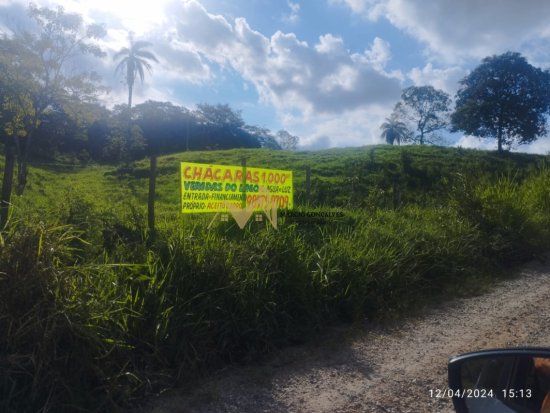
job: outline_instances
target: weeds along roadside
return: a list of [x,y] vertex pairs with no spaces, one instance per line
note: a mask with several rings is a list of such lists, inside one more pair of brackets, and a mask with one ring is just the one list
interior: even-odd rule
[[546,168],[518,183],[512,174],[493,182],[458,179],[447,205],[440,207],[406,206],[399,210],[346,211],[344,219],[334,226],[289,222],[277,231],[251,223],[243,232],[232,223],[218,223],[209,231],[206,219],[200,218],[194,223],[163,225],[157,243],[149,249],[145,247],[141,210],[129,208],[125,214],[115,211],[96,211],[93,206],[77,196],[66,199],[55,214],[56,222],[42,223],[36,215],[15,214],[2,238],[0,254],[0,372],[0,412],[74,411],[77,407],[94,411],[111,411],[140,397],[230,362],[249,360],[278,346],[301,342],[329,321],[406,312],[421,298],[437,296],[442,290],[460,288],[464,280],[504,263],[517,263],[550,248],[550,173]]

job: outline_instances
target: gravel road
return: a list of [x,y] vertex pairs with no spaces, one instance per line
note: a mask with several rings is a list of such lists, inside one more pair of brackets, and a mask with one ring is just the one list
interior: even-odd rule
[[375,326],[367,324],[333,328],[316,342],[283,350],[259,365],[225,369],[197,386],[193,390],[179,389],[153,402],[138,411],[149,413],[249,413],[270,412],[353,413],[357,412],[390,413],[453,412],[451,400],[430,397],[430,390],[447,388],[447,362],[450,356],[479,349],[525,345],[550,346],[550,256],[546,263],[534,262],[524,267],[515,278],[504,281],[484,295],[449,302],[427,310],[421,316],[392,327]]

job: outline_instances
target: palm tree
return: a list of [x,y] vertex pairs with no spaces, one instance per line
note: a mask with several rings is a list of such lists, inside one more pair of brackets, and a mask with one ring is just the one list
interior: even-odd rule
[[[129,47],[124,47],[114,55],[114,60],[121,60],[115,69],[115,73],[119,73],[125,69],[126,73],[126,81],[128,88],[128,113],[129,117],[128,130],[129,136],[131,132],[131,112],[133,88],[137,74],[143,83],[144,77],[144,68],[151,72],[152,67],[149,61],[159,62],[156,57],[151,51],[143,50],[153,45],[145,41],[134,41],[131,33],[129,36]],[[155,222],[154,213],[157,162],[157,154],[151,151],[150,156],[149,194],[148,195],[148,217],[149,239],[150,241],[154,240],[155,235],[154,222]]]
[[134,82],[138,74],[143,83],[144,77],[144,69],[146,69],[150,72],[152,67],[149,61],[153,61],[158,63],[156,56],[151,52],[143,49],[153,46],[151,43],[144,41],[134,41],[131,33],[129,37],[130,47],[124,47],[114,55],[114,60],[121,60],[115,69],[115,73],[119,73],[125,70],[126,74],[126,83],[128,87],[128,109],[131,114],[132,99]]
[[382,131],[381,137],[384,138],[387,143],[391,145],[396,141],[400,146],[401,141],[406,139],[411,134],[409,130],[404,122],[398,120],[396,116],[393,114],[388,118],[386,118],[384,123],[379,127]]

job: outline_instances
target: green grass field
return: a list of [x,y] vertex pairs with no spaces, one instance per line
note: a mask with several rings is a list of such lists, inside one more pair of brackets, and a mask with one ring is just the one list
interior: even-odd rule
[[[439,199],[450,189],[457,174],[482,176],[492,178],[506,174],[514,174],[519,180],[537,168],[548,157],[515,153],[500,155],[491,152],[438,147],[395,147],[381,145],[360,148],[336,149],[314,152],[296,152],[249,149],[184,153],[160,157],[158,165],[157,201],[160,216],[181,219],[179,193],[179,163],[183,161],[229,165],[240,165],[241,159],[246,157],[248,166],[293,170],[297,204],[304,204],[305,182],[305,168],[311,167],[312,189],[311,204],[322,206],[355,206],[365,200],[369,194],[381,189],[392,190],[396,181],[403,192],[409,192],[412,198],[427,194],[433,199]],[[146,206],[149,168],[148,161],[144,160],[127,167],[101,166],[64,166],[49,165],[31,169],[28,188],[22,199],[15,201],[24,204],[31,203],[38,208],[46,208],[56,204],[68,194],[84,198],[96,208],[105,209],[122,207],[125,203],[134,202],[138,205]]]
[[[147,243],[146,210],[148,179],[148,160],[125,166],[91,165],[83,166],[37,165],[31,168],[26,193],[13,199],[12,215],[0,241],[0,371],[0,412],[55,411],[110,411],[136,402],[142,397],[232,362],[251,361],[277,347],[305,341],[329,323],[371,318],[403,317],[428,303],[478,291],[509,266],[520,263],[550,249],[550,171],[547,157],[521,154],[503,154],[450,148],[376,146],[311,152],[243,150],[181,153],[158,158],[156,237],[154,243]],[[264,223],[249,222],[243,231],[233,221],[211,223],[212,215],[184,215],[180,214],[179,169],[180,161],[238,165],[245,156],[248,166],[293,170],[296,209],[304,211],[341,211],[341,217],[316,220],[283,218],[277,231]],[[311,167],[311,195],[306,200],[305,169]]]

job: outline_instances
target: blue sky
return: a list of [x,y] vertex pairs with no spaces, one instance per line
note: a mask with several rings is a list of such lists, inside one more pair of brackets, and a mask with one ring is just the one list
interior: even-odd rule
[[[461,0],[158,0],[154,1],[114,0],[77,1],[73,0],[34,0],[41,5],[61,4],[67,10],[81,13],[87,20],[106,23],[109,35],[102,44],[109,56],[96,64],[98,70],[112,90],[104,99],[107,105],[126,102],[125,88],[113,73],[112,55],[126,44],[128,30],[135,32],[136,38],[151,41],[160,61],[143,85],[137,85],[134,99],[136,103],[149,99],[164,100],[191,107],[198,103],[226,103],[241,111],[245,122],[274,130],[285,129],[300,136],[302,148],[319,148],[340,146],[359,146],[381,142],[379,126],[390,113],[403,88],[412,85],[432,85],[454,96],[460,80],[486,56],[503,53],[508,50],[519,51],[536,67],[550,68],[550,3],[546,0]],[[0,0],[0,30],[8,32],[15,22],[23,21],[22,13],[28,0]],[[494,148],[494,142],[457,134],[448,137],[449,144],[470,147]],[[550,152],[550,139],[546,137],[529,146],[521,146],[517,150],[541,153]]]

